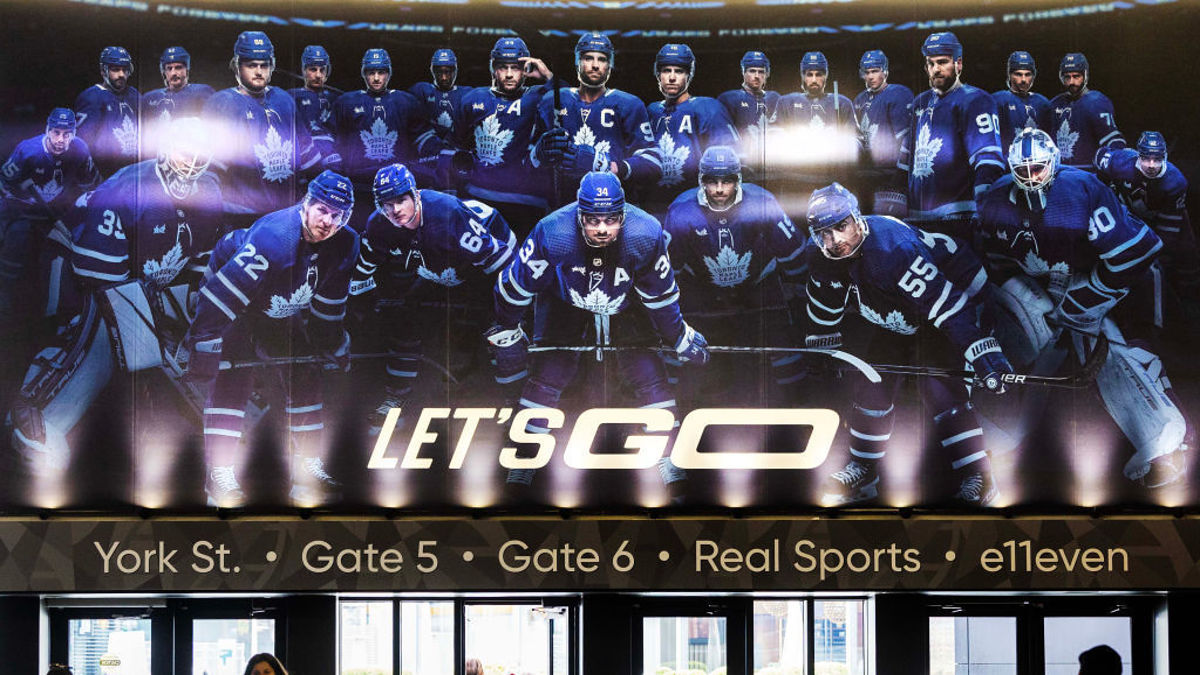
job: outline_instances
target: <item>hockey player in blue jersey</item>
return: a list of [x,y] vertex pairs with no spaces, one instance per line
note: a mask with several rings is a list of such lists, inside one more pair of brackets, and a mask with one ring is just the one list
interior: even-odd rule
[[645,104],[635,96],[607,86],[615,63],[615,50],[609,38],[601,33],[585,33],[575,45],[575,64],[580,87],[559,90],[558,110],[553,90],[544,94],[538,106],[538,118],[534,133],[537,141],[530,155],[534,166],[548,165],[557,171],[562,194],[555,197],[554,208],[571,200],[572,186],[576,186],[583,175],[594,170],[608,170],[615,165],[623,168],[638,150],[650,147],[654,143]]
[[859,74],[867,88],[854,98],[854,107],[858,121],[860,142],[865,155],[864,190],[871,195],[886,185],[896,172],[900,148],[910,129],[911,104],[915,95],[905,85],[888,82],[889,60],[882,50],[869,50],[862,55],[859,64]]
[[[482,318],[491,312],[486,305],[497,274],[511,262],[517,242],[501,215],[491,207],[474,200],[463,201],[445,193],[418,188],[414,175],[400,163],[381,168],[376,176],[373,189],[376,208],[367,221],[358,262],[352,276],[350,295],[360,296],[372,291],[381,325],[386,327],[384,342],[390,354],[386,364],[387,381],[382,401],[372,415],[372,426],[379,426],[391,408],[407,408],[420,369],[422,336],[433,326],[445,321],[449,305],[455,303],[472,306],[471,312]],[[502,385],[516,380],[513,373],[496,375]]]
[[1161,262],[1190,330],[1200,329],[1200,258],[1186,203],[1188,182],[1176,166],[1167,160],[1167,146],[1164,136],[1156,131],[1146,131],[1140,136],[1135,150],[1107,147],[1101,150],[1097,160],[1097,176],[1114,189],[1124,205],[1141,220],[1151,226],[1164,243]]
[[[876,196],[876,211],[904,217],[906,221],[924,229],[953,235],[967,242],[971,242],[970,221],[975,211],[975,199],[1003,174],[1006,165],[1001,147],[995,102],[986,92],[962,82],[962,47],[954,33],[942,32],[929,35],[921,46],[931,89],[916,96],[912,105],[911,128],[902,145],[899,167],[908,173],[906,204],[892,203],[892,194]],[[880,210],[881,197],[888,208]]]
[[459,107],[460,99],[470,88],[457,85],[458,65],[456,53],[449,49],[438,49],[433,53],[430,63],[430,71],[433,81],[421,81],[413,84],[408,90],[424,107],[426,118],[435,130],[438,136],[448,140],[452,138],[454,113]]
[[[987,275],[979,258],[950,236],[924,232],[888,216],[861,216],[855,196],[836,183],[813,192],[807,218],[813,242],[807,290],[808,346],[840,347],[843,327],[862,324],[843,323],[845,315],[853,310],[879,330],[872,330],[866,359],[892,363],[921,357],[923,366],[932,358],[952,367],[968,364],[984,387],[997,394],[1004,391],[1003,375],[1014,372],[997,341],[982,324],[982,292],[986,289]],[[924,409],[931,412],[937,443],[956,475],[954,500],[966,506],[987,506],[997,494],[983,432],[965,383],[949,379],[925,378],[919,381]],[[822,500],[828,505],[842,505],[876,498],[882,473],[880,469],[894,425],[894,400],[902,377],[887,374],[881,383],[858,382],[850,415],[850,462],[827,479]]]
[[[806,262],[803,254],[809,238],[797,230],[773,194],[757,185],[743,182],[740,161],[734,148],[713,146],[704,151],[699,164],[699,187],[684,191],[670,206],[663,226],[669,238],[671,258],[681,292],[680,304],[684,318],[711,338],[716,334],[725,344],[738,344],[755,335],[765,346],[791,344],[798,329],[785,305],[803,284]],[[786,385],[801,380],[800,359],[786,356],[770,361],[777,384]]]
[[722,93],[717,99],[726,109],[742,139],[741,154],[749,166],[761,171],[765,163],[765,155],[767,147],[767,132],[770,119],[774,116],[780,96],[778,92],[765,89],[770,75],[770,62],[766,54],[760,51],[746,51],[740,62],[743,80],[740,88]]
[[848,98],[840,94],[826,93],[828,74],[828,61],[822,52],[808,52],[801,58],[800,69],[803,80],[803,91],[785,95],[779,101],[774,122],[784,128],[802,126],[817,131],[847,130],[856,126],[854,106]]
[[1028,51],[1013,51],[1007,59],[1007,88],[991,93],[997,108],[1002,149],[1008,149],[1017,133],[1026,128],[1039,128],[1048,121],[1050,103],[1046,97],[1032,91],[1037,72],[1035,60]]
[[244,31],[237,37],[230,65],[238,85],[215,93],[205,104],[203,117],[216,131],[214,165],[221,177],[227,211],[241,222],[250,222],[259,215],[283,208],[295,202],[299,173],[316,166],[322,157],[313,145],[308,127],[297,123],[296,103],[286,91],[269,85],[275,66],[274,46],[266,34],[260,31]]
[[[531,56],[523,40],[512,36],[498,39],[490,53],[489,68],[492,75],[492,86],[472,89],[463,96],[454,122],[455,152],[442,157],[461,169],[468,166],[465,193],[499,210],[519,238],[528,232],[546,212],[553,175],[544,167],[534,167],[529,156],[539,104],[553,81],[553,74],[543,61]],[[526,86],[527,75],[545,79],[545,85]]]
[[132,58],[124,47],[110,46],[103,49],[100,56],[101,83],[91,86],[79,94],[73,106],[78,122],[77,134],[91,149],[93,159],[103,176],[108,177],[120,168],[138,161],[139,143],[139,91],[128,83],[133,73]]
[[1060,60],[1059,77],[1066,90],[1053,98],[1049,103],[1048,120],[1041,128],[1045,128],[1055,140],[1063,165],[1092,171],[1099,152],[1106,147],[1117,149],[1126,148],[1126,142],[1115,121],[1113,104],[1105,95],[1088,87],[1090,70],[1086,56],[1081,53],[1068,53]]
[[164,50],[159,59],[160,71],[165,87],[151,91],[142,96],[141,105],[143,135],[145,139],[143,151],[144,155],[156,155],[158,144],[172,119],[183,117],[197,117],[201,115],[205,103],[215,92],[209,85],[190,82],[191,59],[189,53],[182,46],[172,46]]
[[[44,133],[20,142],[0,169],[0,267],[0,322],[6,327],[4,332],[14,329],[29,330],[28,318],[35,314],[54,315],[57,311],[57,282],[60,276],[50,259],[57,257],[61,260],[70,252],[70,230],[63,221],[78,197],[98,184],[100,177],[91,157],[87,144],[76,136],[76,117],[70,109],[56,107],[48,117]],[[35,283],[33,266],[44,259],[46,263],[38,274],[39,278]],[[35,310],[34,304],[42,306],[43,310]]]
[[[1135,448],[1135,455],[1124,465],[1124,476],[1147,487],[1159,487],[1179,479],[1186,467],[1187,425],[1175,401],[1159,358],[1132,322],[1115,320],[1114,307],[1146,281],[1163,244],[1150,227],[1128,215],[1113,193],[1091,173],[1059,165],[1057,148],[1045,130],[1027,129],[1018,134],[1009,152],[1010,174],[997,181],[979,201],[979,220],[991,276],[999,291],[994,294],[998,317],[1012,328],[1000,332],[1006,349],[1019,364],[1038,360],[1039,368],[1056,365],[1047,362],[1048,352],[1062,352],[1057,363],[1067,356],[1056,344],[1063,334],[1080,363],[1095,336],[1102,333],[1108,340],[1108,356],[1095,379],[1105,408]],[[1135,305],[1128,312],[1153,310]]]
[[216,181],[207,172],[211,140],[197,118],[176,119],[158,157],[126,168],[81,199],[83,219],[74,230],[70,256],[71,281],[82,296],[72,315],[63,316],[63,327],[53,345],[39,352],[29,369],[10,417],[16,451],[34,473],[44,473],[62,469],[70,457],[67,436],[117,370],[129,373],[170,365],[168,356],[187,330],[187,296],[194,291],[223,220],[221,193]]
[[[395,162],[418,166],[418,157],[425,156],[435,160],[442,145],[417,99],[409,93],[388,88],[392,72],[391,56],[384,49],[372,48],[364,53],[360,70],[366,88],[340,95],[334,105],[332,125],[343,172],[354,183],[357,202],[371,204],[371,185],[378,170]],[[352,218],[349,224],[356,232],[362,232],[369,210],[361,208]]]
[[320,45],[309,45],[304,48],[301,58],[302,75],[304,80],[304,87],[290,89],[288,93],[292,96],[296,106],[297,122],[306,126],[312,138],[315,150],[321,154],[323,165],[333,168],[340,168],[342,158],[336,154],[333,141],[332,122],[333,105],[340,91],[326,85],[332,73],[332,61],[326,49]]
[[[345,226],[353,206],[353,189],[348,178],[327,170],[313,179],[301,204],[265,215],[248,229],[230,232],[213,253],[188,339],[189,362],[186,378],[202,391],[210,391],[204,411],[204,432],[207,466],[205,487],[211,506],[240,506],[246,497],[240,483],[239,450],[245,419],[244,408],[254,385],[254,369],[219,370],[221,360],[312,354],[323,354],[331,364],[343,370],[349,367],[350,339],[343,326],[351,274],[359,255],[359,235]],[[325,467],[322,444],[324,417],[319,364],[293,365],[285,377],[285,410],[292,449],[292,502],[308,507],[335,497],[341,485]]]
[[722,104],[713,98],[691,95],[689,88],[695,76],[695,56],[688,45],[670,43],[663,46],[655,56],[654,71],[663,100],[650,104],[648,108],[652,133],[656,143],[654,147],[636,153],[635,160],[619,173],[634,184],[642,184],[645,175],[660,175],[657,180],[641,191],[640,197],[643,208],[657,217],[662,217],[681,189],[697,182],[699,159],[705,149],[713,144],[738,148],[740,139],[732,120]]
[[[540,345],[567,346],[655,345],[659,340],[673,348],[680,361],[704,363],[708,360],[707,342],[682,319],[678,304],[679,292],[668,255],[666,237],[659,223],[642,209],[626,203],[620,181],[610,172],[591,172],[580,181],[577,201],[548,215],[533,229],[517,256],[499,276],[494,291],[497,323],[486,335],[500,371],[518,373],[524,368],[528,341],[521,322],[531,305],[538,304],[533,341]],[[573,351],[549,351],[536,355],[520,401],[521,408],[555,408],[580,367],[581,353]],[[639,407],[674,409],[677,405],[659,355],[650,350],[617,353],[620,372]],[[509,469],[507,484],[517,491],[531,483],[537,462],[523,445],[505,465]],[[658,464],[665,483],[680,483],[684,474],[665,457]],[[529,432],[548,432],[537,417],[524,428]]]

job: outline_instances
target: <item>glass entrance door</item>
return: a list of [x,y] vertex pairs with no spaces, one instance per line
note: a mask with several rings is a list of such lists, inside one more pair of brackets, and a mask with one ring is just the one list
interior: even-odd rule
[[570,626],[571,612],[569,607],[546,606],[541,604],[469,603],[464,606],[464,651],[465,663],[478,659],[484,673],[516,673],[524,675],[569,675],[572,651]]

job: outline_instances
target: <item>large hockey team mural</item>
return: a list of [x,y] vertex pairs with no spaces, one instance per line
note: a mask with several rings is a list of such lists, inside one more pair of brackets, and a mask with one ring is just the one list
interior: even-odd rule
[[[1197,394],[1191,353],[1200,323],[1200,265],[1187,206],[1188,149],[1175,142],[1185,110],[1166,110],[1143,129],[1121,123],[1138,100],[1109,99],[1101,87],[1141,69],[1133,56],[1119,72],[1098,72],[1068,39],[1021,47],[1021,23],[980,31],[907,28],[908,49],[864,31],[800,45],[734,37],[713,49],[596,26],[569,31],[514,30],[416,48],[403,34],[220,22],[191,34],[166,18],[168,28],[126,42],[97,35],[38,57],[43,72],[90,73],[78,89],[50,76],[44,106],[18,106],[18,85],[6,95],[0,258],[2,510],[79,509],[501,511],[762,508],[795,510],[920,507],[981,511],[1043,504],[1191,506]],[[971,60],[988,35],[1014,46],[996,63]],[[742,79],[722,82],[696,65],[721,61]],[[223,55],[202,67],[196,54]]]

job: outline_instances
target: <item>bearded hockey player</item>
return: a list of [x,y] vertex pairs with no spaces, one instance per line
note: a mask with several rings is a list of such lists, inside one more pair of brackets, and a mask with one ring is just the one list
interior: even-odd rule
[[[1128,215],[1113,193],[1092,174],[1069,167],[1060,167],[1057,147],[1045,131],[1027,129],[1018,134],[1009,152],[1010,175],[996,182],[980,201],[979,218],[993,281],[1000,287],[995,299],[1000,315],[1013,324],[1004,348],[1020,363],[1032,362],[1048,350],[1057,350],[1058,335],[1068,336],[1071,350],[1081,363],[1095,336],[1102,334],[1109,340],[1107,359],[1095,379],[1106,410],[1133,445],[1136,453],[1124,464],[1125,477],[1147,487],[1161,487],[1179,479],[1184,472],[1189,441],[1186,421],[1178,408],[1160,360],[1144,337],[1137,336],[1133,321],[1117,321],[1113,311],[1126,296],[1141,290],[1163,243],[1149,226]],[[1132,313],[1154,303],[1126,300]]]
[[[409,93],[388,88],[392,72],[391,57],[385,49],[372,48],[363,53],[361,72],[366,88],[339,96],[334,105],[333,128],[343,171],[355,185],[357,202],[369,204],[371,200],[371,185],[378,170],[395,162],[417,166],[417,159],[424,154],[435,160],[442,145],[426,118],[422,105]],[[362,232],[369,211],[361,208],[348,224],[357,232]]]
[[[359,260],[351,279],[350,293],[357,296],[373,291],[380,325],[387,327],[383,338],[390,355],[386,364],[387,382],[383,399],[372,416],[372,426],[379,426],[391,408],[407,408],[420,369],[422,336],[430,326],[445,323],[449,305],[456,303],[474,306],[473,313],[484,317],[492,311],[486,305],[497,274],[511,262],[517,241],[498,211],[476,200],[464,201],[434,190],[418,190],[415,177],[401,163],[381,168],[374,181],[374,200],[376,208],[367,221]],[[497,374],[497,382],[507,384],[521,379],[518,373]]]
[[1002,149],[1008,149],[1016,135],[1025,128],[1038,128],[1047,123],[1050,104],[1046,97],[1032,91],[1037,72],[1036,64],[1031,54],[1025,51],[1013,51],[1007,59],[1007,88],[991,94],[997,108]]
[[[576,202],[557,210],[539,222],[522,247],[519,254],[499,276],[495,287],[496,325],[485,335],[501,372],[518,373],[525,368],[528,340],[521,320],[536,300],[538,315],[533,339],[538,345],[569,346],[655,345],[659,340],[673,348],[679,361],[703,363],[708,361],[707,341],[683,320],[678,305],[679,292],[667,252],[667,239],[659,223],[643,210],[627,203],[619,180],[609,172],[591,172],[581,180]],[[580,367],[581,352],[564,350],[540,353],[534,360],[520,400],[521,408],[555,407]],[[618,366],[637,406],[673,409],[677,406],[659,355],[650,349],[617,353]],[[531,484],[535,470],[529,467],[531,447],[521,445],[507,479],[509,489],[519,492]],[[681,483],[685,475],[665,457],[658,465],[665,484]],[[548,428],[530,422],[525,431],[547,433]]]
[[615,50],[608,37],[599,33],[587,33],[580,38],[575,47],[575,64],[580,87],[560,90],[557,111],[553,91],[544,94],[538,106],[538,120],[534,134],[538,140],[531,152],[533,166],[550,166],[559,173],[562,194],[555,197],[554,208],[570,200],[571,186],[576,186],[583,175],[594,170],[608,171],[614,164],[622,165],[639,150],[650,147],[653,143],[645,104],[633,95],[607,86],[615,64]]
[[[350,179],[326,170],[310,182],[306,196],[299,204],[264,216],[246,230],[237,230],[225,236],[214,251],[186,345],[190,355],[186,379],[202,392],[210,391],[204,410],[204,435],[207,466],[205,488],[211,506],[240,507],[244,501],[239,462],[246,406],[255,382],[254,368],[219,370],[220,361],[317,354],[325,356],[330,366],[348,370],[350,342],[343,325],[351,273],[359,255],[359,236],[344,226],[354,205]],[[310,506],[338,498],[341,485],[325,468],[322,443],[324,420],[321,365],[306,363],[285,368],[284,408],[292,453],[292,501],[298,506]]]
[[245,31],[237,37],[230,66],[239,85],[215,93],[205,104],[203,118],[214,128],[217,140],[213,160],[222,181],[226,210],[241,223],[247,223],[262,214],[284,208],[295,202],[298,174],[318,164],[322,157],[312,144],[308,127],[298,122],[295,102],[287,92],[269,85],[275,68],[275,50],[267,35],[259,31]]
[[40,352],[29,369],[11,416],[15,448],[31,471],[42,474],[63,469],[71,455],[67,436],[117,370],[130,373],[171,365],[165,360],[186,331],[188,295],[195,290],[223,219],[221,194],[215,180],[207,172],[212,141],[205,127],[195,118],[176,119],[157,160],[147,160],[120,172],[82,199],[82,220],[72,235],[70,265],[74,284],[83,295],[77,311],[60,332],[56,344]]
[[824,130],[828,128],[846,129],[855,127],[855,112],[852,102],[844,95],[825,92],[828,76],[828,61],[822,52],[808,52],[802,57],[800,68],[803,80],[803,92],[787,94],[780,99],[774,120],[781,127],[805,126],[812,130]]
[[961,81],[963,65],[961,44],[953,33],[943,32],[929,35],[921,46],[931,89],[918,95],[913,102],[910,132],[902,145],[899,167],[908,173],[906,202],[902,203],[897,194],[877,194],[875,207],[878,212],[905,217],[906,221],[927,230],[949,234],[970,242],[970,220],[975,212],[975,199],[1003,174],[1005,165],[1001,148],[995,102],[987,93]]
[[859,74],[867,88],[855,97],[854,106],[860,130],[860,141],[869,158],[868,165],[872,175],[869,188],[872,192],[879,188],[885,176],[891,176],[895,172],[901,146],[910,129],[911,104],[915,96],[907,86],[888,82],[889,60],[882,50],[871,50],[863,53],[859,63]]
[[408,90],[424,107],[426,118],[440,138],[452,140],[453,118],[462,97],[470,88],[457,85],[458,64],[455,52],[449,49],[438,49],[433,53],[430,63],[430,71],[433,81],[414,83]]
[[1049,104],[1048,121],[1045,127],[1054,139],[1064,165],[1091,171],[1101,149],[1108,147],[1119,149],[1126,147],[1126,141],[1115,122],[1113,104],[1105,95],[1088,87],[1090,70],[1086,57],[1081,53],[1067,53],[1061,61],[1059,68],[1059,78],[1066,90],[1053,98]]
[[182,117],[196,117],[200,115],[206,102],[215,92],[209,85],[190,82],[191,55],[181,46],[172,46],[164,50],[159,59],[160,71],[165,87],[147,92],[141,99],[142,111],[146,125],[155,128],[155,136],[161,135],[172,119]]
[[[800,328],[793,324],[785,305],[803,283],[806,263],[803,254],[809,238],[795,228],[773,194],[754,184],[743,182],[740,162],[734,148],[713,145],[704,152],[699,163],[699,187],[684,191],[671,205],[664,226],[669,239],[671,258],[681,290],[680,304],[685,319],[709,336],[718,335],[725,344],[741,344],[750,336],[766,345],[792,344]],[[791,355],[772,360],[771,365],[777,384],[791,384],[801,379],[800,359]]]
[[[919,365],[970,365],[981,385],[993,393],[1004,393],[1003,375],[1014,372],[996,340],[980,323],[982,295],[988,280],[981,261],[967,248],[947,235],[923,232],[889,216],[861,216],[856,198],[837,182],[812,193],[807,220],[816,250],[809,254],[810,272],[807,289],[808,346],[835,348],[841,345],[843,324],[844,316],[854,309],[873,326],[866,357],[871,362],[904,363],[920,357]],[[965,382],[928,377],[919,381],[924,409],[932,412],[938,451],[943,453],[955,475],[955,501],[967,506],[987,506],[997,495],[984,436]],[[858,382],[850,415],[850,462],[827,479],[822,500],[829,505],[844,505],[876,498],[881,480],[881,466],[894,426],[896,394],[903,377],[884,374],[882,383]]]
[[305,83],[304,87],[290,89],[289,93],[296,104],[297,121],[307,127],[315,148],[322,156],[324,165],[334,167],[340,167],[341,157],[336,155],[333,142],[332,121],[333,104],[338,94],[326,84],[332,73],[332,65],[331,58],[325,48],[319,45],[309,45],[304,48],[301,58],[302,75]]
[[128,83],[133,73],[132,58],[124,47],[110,46],[103,49],[100,56],[101,82],[86,89],[77,96],[73,107],[78,123],[77,134],[91,149],[93,159],[103,176],[109,177],[119,168],[138,161],[139,141],[139,91]]
[[749,165],[759,170],[764,167],[768,126],[775,113],[780,96],[778,92],[765,89],[770,75],[770,62],[766,54],[760,51],[746,51],[740,62],[743,79],[741,88],[722,93],[718,98],[728,113],[742,139],[741,155]]

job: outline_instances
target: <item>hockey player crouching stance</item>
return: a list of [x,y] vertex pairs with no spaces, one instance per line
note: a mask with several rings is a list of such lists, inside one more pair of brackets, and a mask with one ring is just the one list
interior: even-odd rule
[[1150,350],[1148,342],[1135,336],[1136,324],[1124,320],[1140,306],[1154,307],[1153,301],[1125,306],[1120,326],[1111,311],[1123,298],[1143,287],[1163,243],[1151,228],[1128,214],[1112,191],[1090,173],[1070,167],[1059,167],[1059,150],[1047,132],[1028,128],[1018,134],[1009,150],[1010,174],[997,181],[979,202],[979,217],[990,268],[1000,291],[995,296],[999,317],[1011,317],[1015,330],[1003,333],[1006,348],[1020,364],[1037,360],[1042,367],[1044,353],[1054,350],[1057,335],[1069,330],[1071,348],[1081,362],[1094,337],[1103,333],[1109,344],[1107,359],[1095,378],[1105,408],[1136,450],[1124,467],[1124,476],[1147,487],[1160,487],[1178,480],[1186,470],[1187,424],[1174,399],[1159,357]]
[[[947,365],[957,365],[960,353],[986,388],[995,393],[1004,393],[1002,375],[1013,372],[996,339],[980,326],[981,297],[987,279],[981,263],[966,246],[948,236],[923,232],[891,217],[860,215],[856,197],[836,182],[813,193],[808,204],[809,232],[822,255],[810,254],[810,276],[807,288],[808,346],[840,347],[840,325],[853,295],[861,317],[879,327],[871,336],[867,359],[873,362],[902,362],[917,353],[946,355]],[[956,501],[969,506],[987,506],[997,494],[979,418],[973,408],[966,383],[950,379],[922,378],[920,384],[925,408],[932,411],[938,446],[955,472],[957,482]],[[902,377],[884,374],[882,383],[859,382],[850,419],[850,463],[827,479],[822,498],[827,505],[844,505],[877,497],[880,467],[894,424],[894,399]]]

